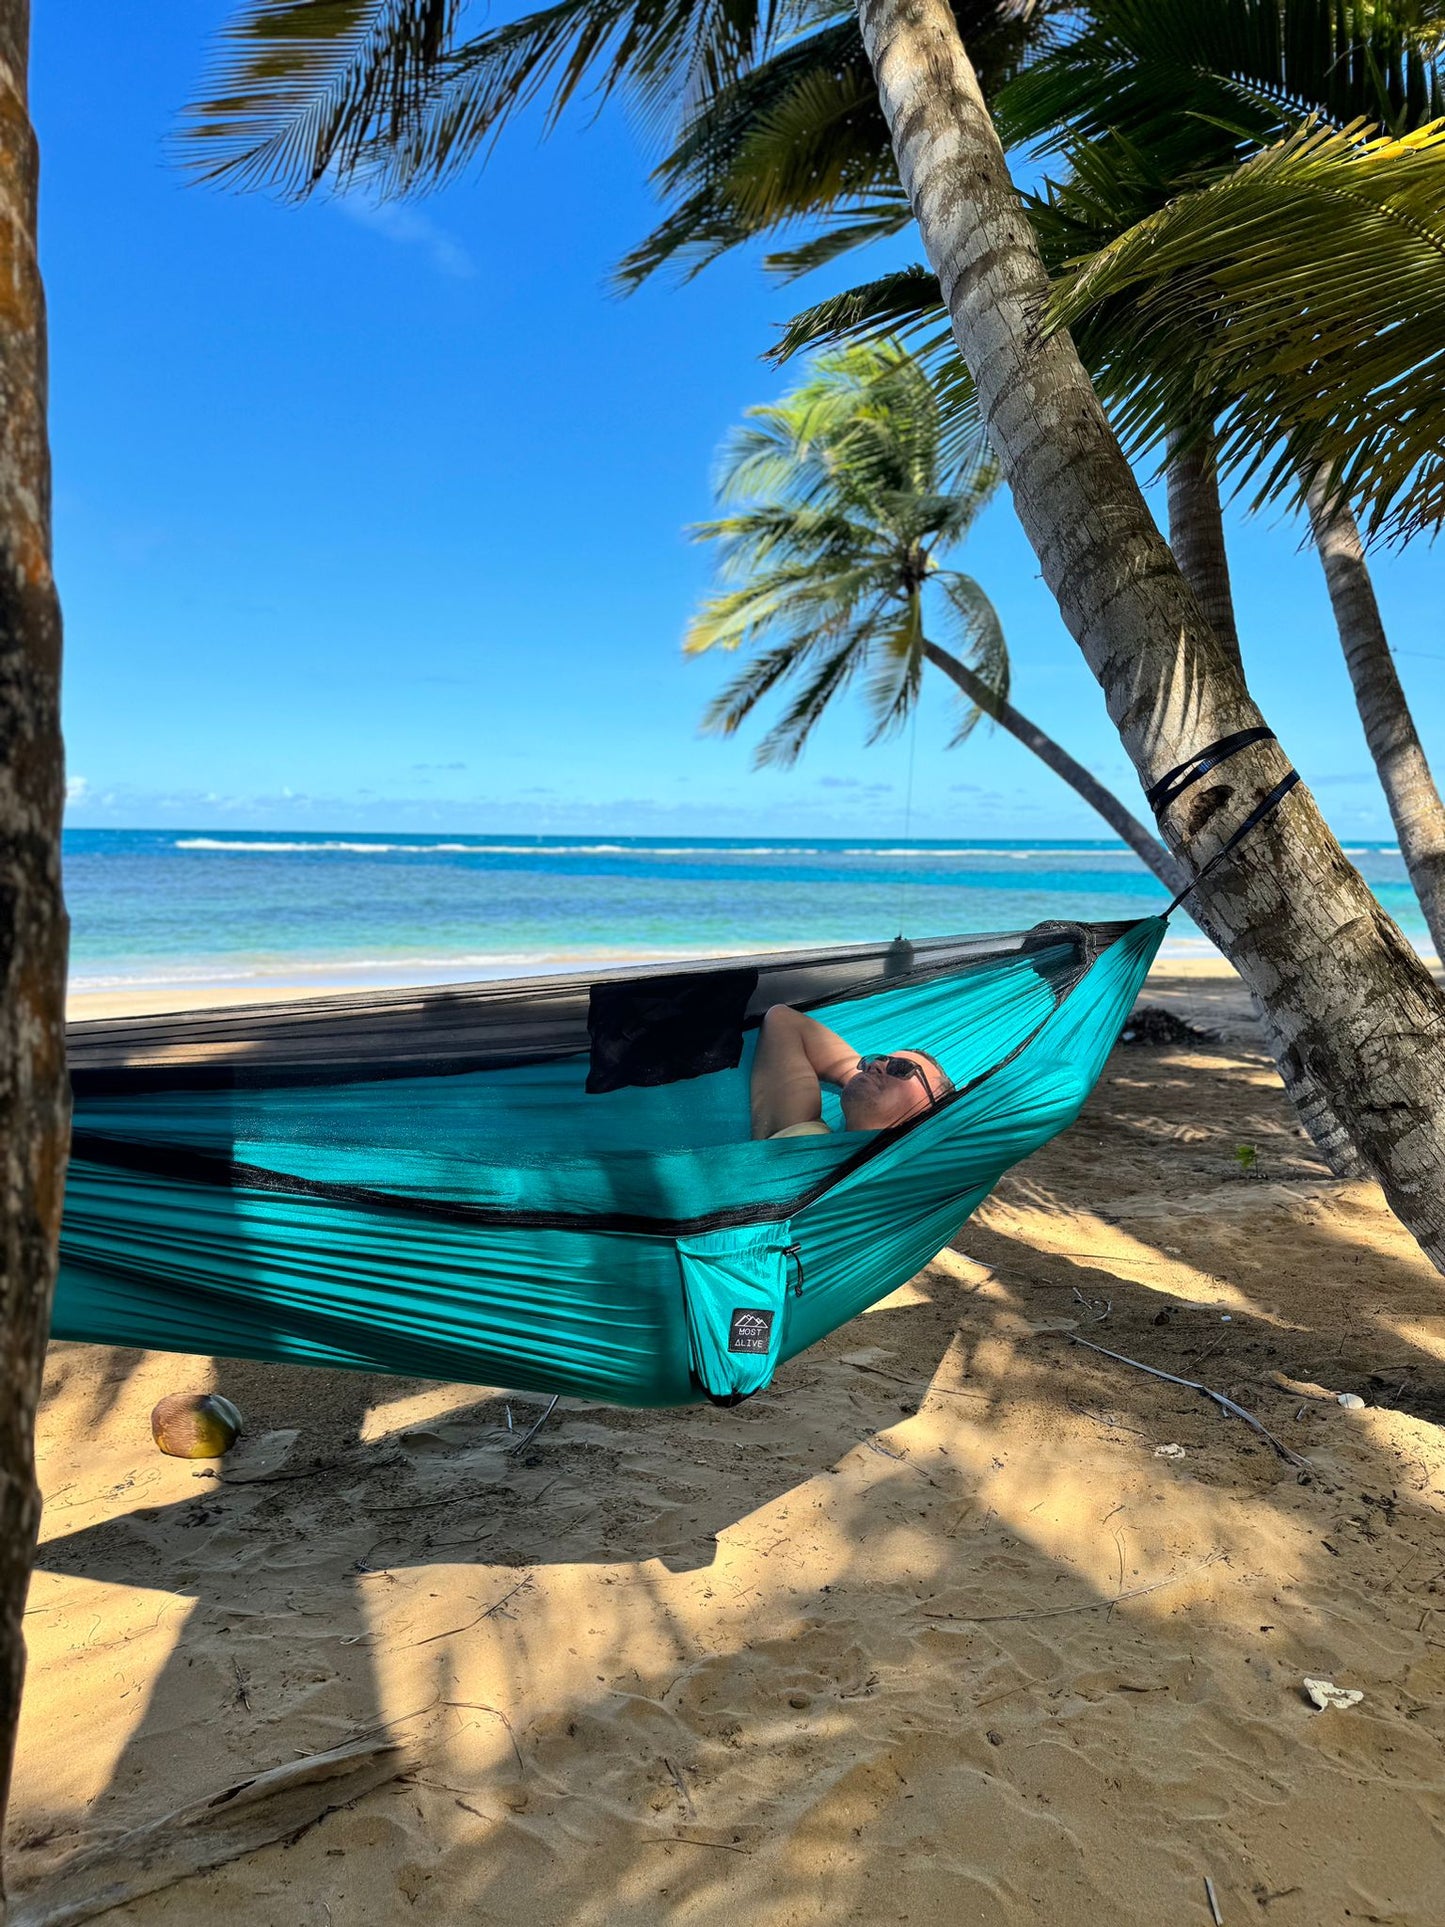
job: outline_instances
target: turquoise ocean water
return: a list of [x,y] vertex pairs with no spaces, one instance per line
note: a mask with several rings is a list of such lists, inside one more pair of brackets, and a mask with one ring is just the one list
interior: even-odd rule
[[[74,830],[65,837],[66,884],[73,925],[71,988],[77,992],[282,986],[351,987],[465,980],[634,960],[862,941],[1026,927],[1047,917],[1122,920],[1162,909],[1165,894],[1127,849],[1108,841],[604,838],[452,836],[155,830]],[[1393,845],[1352,847],[1351,856],[1412,940],[1425,947],[1429,941]],[[1186,915],[1177,912],[1168,945],[1177,954],[1205,954],[1208,947]]]

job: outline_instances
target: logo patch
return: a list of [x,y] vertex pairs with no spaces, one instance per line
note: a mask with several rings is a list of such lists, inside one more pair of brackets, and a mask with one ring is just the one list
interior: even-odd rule
[[749,1308],[736,1308],[731,1312],[728,1347],[730,1354],[766,1354],[770,1347],[771,1335],[775,1314],[772,1310],[757,1310]]

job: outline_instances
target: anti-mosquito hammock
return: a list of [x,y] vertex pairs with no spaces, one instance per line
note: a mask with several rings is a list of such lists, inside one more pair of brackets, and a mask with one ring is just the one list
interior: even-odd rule
[[[489,984],[71,1027],[75,1114],[53,1331],[60,1338],[417,1375],[650,1406],[744,1396],[767,1384],[777,1366],[897,1287],[944,1247],[1004,1172],[1075,1118],[1125,1020],[1166,927],[1158,917],[1126,925],[1047,924],[1026,933],[730,960],[724,967]],[[757,1142],[748,1137],[748,1074],[762,1012],[779,1001],[814,1012],[863,1053],[913,1047],[932,1052],[956,1086],[933,1112],[890,1132],[847,1132],[833,1096],[823,1111],[834,1133]]]
[[[1290,769],[1161,916],[1123,924],[1045,923],[1023,933],[733,960],[720,968],[478,985],[72,1026],[69,1041],[75,1109],[53,1330],[59,1338],[430,1377],[649,1406],[748,1397],[787,1359],[897,1288],[947,1244],[1005,1171],[1073,1122],[1097,1078],[1178,904],[1300,781]],[[934,1109],[892,1131],[846,1132],[836,1096],[823,1103],[831,1134],[750,1141],[747,1084],[761,1016],[775,1002],[814,1012],[864,1054],[917,1047],[935,1055],[955,1087]],[[1235,752],[1273,735],[1259,726],[1210,743],[1147,792],[1157,814]]]

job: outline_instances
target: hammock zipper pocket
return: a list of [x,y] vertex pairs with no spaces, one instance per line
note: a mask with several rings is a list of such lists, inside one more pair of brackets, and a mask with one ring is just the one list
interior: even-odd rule
[[689,1367],[694,1380],[714,1403],[735,1404],[769,1384],[782,1350],[790,1286],[795,1296],[801,1294],[803,1279],[800,1256],[788,1223],[757,1225],[710,1232],[677,1240],[689,1346]]

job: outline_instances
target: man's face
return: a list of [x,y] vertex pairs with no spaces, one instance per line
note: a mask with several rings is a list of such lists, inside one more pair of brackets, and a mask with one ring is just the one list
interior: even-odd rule
[[916,1051],[900,1051],[889,1054],[893,1060],[906,1060],[919,1066],[922,1076],[899,1077],[887,1070],[888,1057],[861,1061],[859,1070],[842,1086],[840,1095],[845,1125],[848,1130],[874,1131],[896,1127],[931,1107],[930,1093],[938,1094],[941,1082],[936,1068]]

